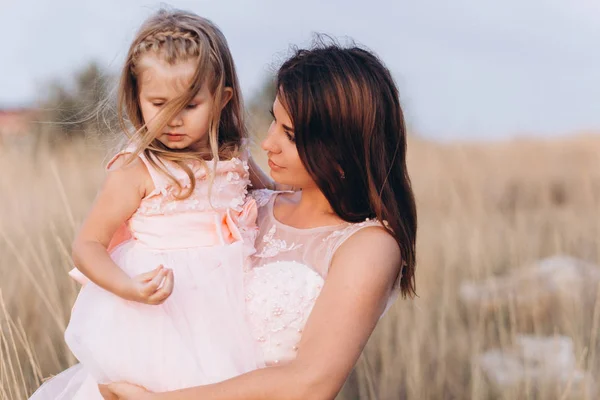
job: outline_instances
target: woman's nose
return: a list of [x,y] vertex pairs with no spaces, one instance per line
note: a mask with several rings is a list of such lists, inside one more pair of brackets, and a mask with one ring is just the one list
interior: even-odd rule
[[278,145],[277,144],[275,132],[275,124],[274,122],[270,125],[266,138],[262,141],[261,146],[261,148],[266,151],[272,153],[278,153],[280,150]]

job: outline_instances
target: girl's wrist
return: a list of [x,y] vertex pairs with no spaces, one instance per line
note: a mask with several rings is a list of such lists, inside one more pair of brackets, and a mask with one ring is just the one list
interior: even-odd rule
[[114,289],[114,294],[126,300],[137,301],[135,286],[133,281],[130,277],[125,274],[123,274],[115,285]]

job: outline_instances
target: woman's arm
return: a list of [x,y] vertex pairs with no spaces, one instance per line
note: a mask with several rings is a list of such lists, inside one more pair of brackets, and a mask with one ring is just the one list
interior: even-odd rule
[[386,305],[401,266],[400,251],[394,239],[382,228],[373,227],[363,229],[348,239],[337,252],[322,291],[315,305],[303,332],[296,359],[288,364],[256,370],[220,383],[166,393],[142,394],[130,386],[118,384],[110,385],[111,389],[123,399],[174,400],[200,399],[205,400],[269,400],[332,399],[337,395],[354,366]]
[[162,281],[169,275],[170,271],[161,268],[139,276],[132,280],[126,273],[113,262],[107,250],[108,244],[119,227],[135,212],[146,192],[149,176],[147,169],[139,158],[124,166],[124,155],[114,162],[92,207],[72,245],[72,254],[75,265],[86,277],[99,286],[125,299],[154,304],[164,301],[163,297],[165,293],[156,293]]

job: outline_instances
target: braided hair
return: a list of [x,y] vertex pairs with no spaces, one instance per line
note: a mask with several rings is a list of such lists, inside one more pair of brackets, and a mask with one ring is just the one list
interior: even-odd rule
[[[247,137],[240,87],[232,56],[226,40],[219,28],[209,20],[187,11],[162,9],[145,21],[130,46],[120,80],[118,95],[118,117],[121,128],[137,150],[131,154],[130,161],[143,152],[151,163],[179,188],[179,198],[186,198],[193,192],[196,182],[193,173],[185,161],[196,160],[206,167],[205,160],[212,159],[216,165],[218,159],[228,159],[238,154],[243,138]],[[158,116],[158,121],[150,130],[144,121],[138,98],[139,88],[140,60],[147,55],[155,56],[171,65],[184,61],[197,60],[197,67],[189,89],[181,96],[166,103]],[[207,85],[215,100],[215,105],[221,104],[225,88],[231,88],[233,93],[232,98],[223,109],[216,107],[213,111],[209,131],[210,155],[203,151],[178,151],[170,149],[156,139],[157,135],[169,122],[176,115],[194,98],[203,85]],[[185,192],[178,182],[157,159],[170,161],[179,165],[189,176],[191,185]]]

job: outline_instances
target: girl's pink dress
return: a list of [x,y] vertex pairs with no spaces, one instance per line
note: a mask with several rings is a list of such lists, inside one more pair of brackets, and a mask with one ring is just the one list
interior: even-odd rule
[[[155,185],[154,191],[144,198],[139,208],[115,236],[110,250],[112,259],[131,277],[151,270],[160,265],[173,269],[175,282],[173,293],[162,305],[148,305],[124,300],[90,282],[85,283],[75,303],[65,337],[68,346],[81,363],[46,382],[33,396],[34,400],[65,399],[101,399],[96,384],[114,381],[128,381],[158,392],[217,382],[260,367],[257,346],[246,323],[243,283],[244,274],[257,232],[256,223],[257,211],[255,201],[247,196],[249,178],[247,161],[236,158],[226,161],[208,162],[208,168],[215,173],[212,185],[206,169],[192,164],[197,182],[193,194],[185,200],[175,199],[176,187],[165,176],[152,166],[145,155],[139,156],[146,165]],[[185,188],[191,183],[185,172],[174,164],[164,163]],[[74,271],[73,276],[83,281],[83,276]]]

